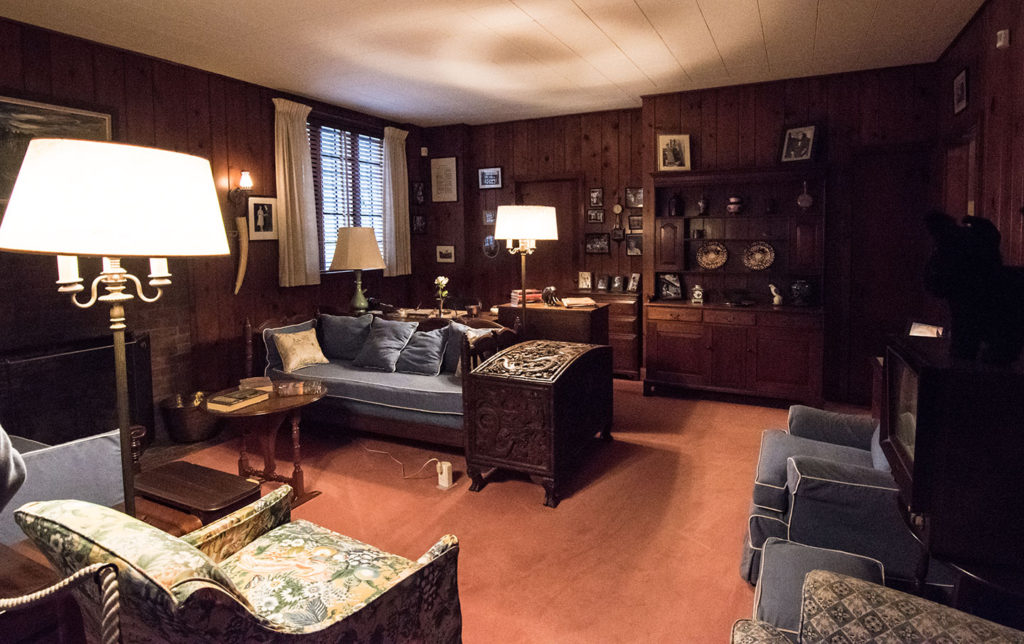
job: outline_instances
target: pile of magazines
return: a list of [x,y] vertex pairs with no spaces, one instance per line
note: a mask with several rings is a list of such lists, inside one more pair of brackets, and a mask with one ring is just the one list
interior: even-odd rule
[[[538,303],[542,302],[542,293],[540,290],[532,289],[526,289],[526,303]],[[511,291],[510,302],[512,306],[520,306],[522,302],[521,297],[521,289],[515,289]]]

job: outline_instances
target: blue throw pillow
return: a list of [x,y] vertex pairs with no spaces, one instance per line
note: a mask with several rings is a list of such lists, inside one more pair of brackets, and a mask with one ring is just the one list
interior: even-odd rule
[[418,325],[414,322],[388,321],[376,316],[372,321],[369,335],[353,362],[353,366],[389,372],[393,372],[402,351],[410,340]]
[[274,335],[300,332],[315,328],[315,320],[309,320],[304,322],[287,326],[267,329],[263,331],[262,335],[265,346],[266,356],[266,367],[264,373],[271,369],[282,370],[283,362],[274,338]]
[[445,343],[447,335],[445,328],[439,328],[428,332],[415,332],[404,349],[402,350],[395,367],[397,372],[437,376],[440,372],[445,351]]
[[358,317],[329,315],[324,314],[319,317],[319,328],[321,336],[321,347],[325,356],[329,358],[348,360],[352,360],[356,357],[369,335],[373,315],[367,314]]
[[465,334],[471,328],[460,323],[452,321],[445,329],[447,331],[446,344],[442,367],[442,371],[454,373],[457,369],[460,362],[463,338]]

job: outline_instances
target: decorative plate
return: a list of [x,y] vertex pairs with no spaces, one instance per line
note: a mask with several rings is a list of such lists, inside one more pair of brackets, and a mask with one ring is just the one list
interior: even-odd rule
[[719,268],[725,264],[728,258],[728,252],[725,246],[721,242],[712,241],[703,243],[698,249],[696,255],[697,263],[701,268],[710,270]]
[[744,251],[743,262],[746,267],[752,270],[764,270],[770,267],[773,263],[775,259],[775,252],[773,247],[768,243],[764,241],[757,241],[750,244]]

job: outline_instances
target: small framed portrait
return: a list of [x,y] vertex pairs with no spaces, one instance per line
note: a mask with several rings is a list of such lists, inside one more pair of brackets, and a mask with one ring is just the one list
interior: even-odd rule
[[494,167],[492,168],[482,168],[478,170],[478,189],[495,189],[502,188],[502,172],[501,167]]
[[276,207],[277,203],[277,198],[249,197],[248,202],[248,217],[249,239],[254,240],[274,240],[278,239],[277,211]]
[[411,183],[411,194],[413,202],[417,205],[423,205],[425,202],[425,183],[421,181],[417,181]]
[[630,234],[626,236],[626,254],[629,256],[641,256],[643,253],[643,234]]
[[643,195],[643,187],[637,187],[631,188],[627,187],[625,190],[625,197],[626,207],[631,208],[642,208],[644,204]]
[[953,102],[954,114],[958,114],[966,108],[968,103],[968,73],[966,67],[953,79]]
[[579,289],[592,289],[592,279],[593,273],[588,271],[582,271],[578,273],[578,279],[577,283]]
[[678,274],[670,273],[657,274],[657,289],[656,294],[660,299],[671,300],[682,299],[682,291],[680,277]]
[[436,263],[455,263],[455,245],[436,245]]
[[623,275],[616,275],[612,277],[611,282],[610,291],[622,292],[624,289],[625,279]]
[[657,136],[658,162],[658,171],[686,171],[691,170],[690,139],[687,134],[662,134]]
[[499,246],[493,235],[486,235],[482,247],[485,257],[492,259],[498,256],[499,250]]
[[426,216],[422,214],[415,214],[410,217],[411,227],[411,232],[414,234],[425,234],[427,230],[427,223]]
[[634,293],[638,292],[641,278],[641,274],[637,272],[633,272],[630,276],[626,289],[627,292]]
[[604,223],[604,208],[587,208],[587,223]]
[[589,191],[589,198],[588,205],[591,207],[603,207],[603,188],[591,188]]
[[496,225],[496,209],[483,209],[482,220],[484,225]]
[[609,276],[605,275],[599,275],[597,281],[596,290],[606,291],[608,290],[609,280]]
[[585,233],[585,254],[610,254],[610,237],[608,233]]
[[628,218],[628,225],[631,231],[643,230],[643,219],[642,215],[629,215]]
[[817,127],[814,125],[788,129],[785,134],[783,142],[782,156],[781,161],[786,162],[810,160],[814,152],[814,142]]

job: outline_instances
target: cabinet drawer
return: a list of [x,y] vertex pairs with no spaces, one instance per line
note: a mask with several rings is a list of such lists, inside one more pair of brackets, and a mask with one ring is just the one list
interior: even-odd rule
[[611,301],[609,304],[609,316],[635,316],[637,311],[636,301]]
[[700,309],[688,308],[650,307],[647,310],[648,319],[653,320],[663,320],[682,321],[699,322],[702,318],[702,312]]
[[638,332],[637,317],[612,317],[609,321],[609,333],[630,334],[634,334]]
[[791,314],[775,312],[758,314],[758,325],[765,326],[806,329],[815,329],[821,327],[821,316],[813,314]]
[[704,321],[708,323],[743,325],[753,326],[756,322],[756,314],[752,312],[711,310],[704,311]]

